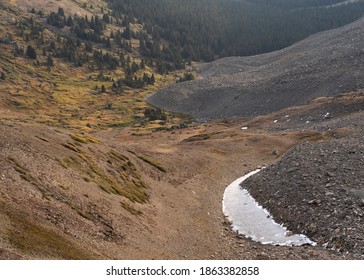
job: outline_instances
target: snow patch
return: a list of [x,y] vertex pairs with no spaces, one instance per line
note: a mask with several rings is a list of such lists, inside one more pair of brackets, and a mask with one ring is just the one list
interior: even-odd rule
[[257,169],[238,179],[233,182],[226,188],[223,199],[223,213],[231,223],[231,226],[234,231],[246,237],[263,244],[269,244],[285,246],[298,246],[308,244],[315,246],[317,244],[304,235],[300,234],[294,234],[286,229],[287,228],[275,222],[269,212],[257,203],[247,190],[242,188],[240,184],[249,177],[259,172],[262,169]]

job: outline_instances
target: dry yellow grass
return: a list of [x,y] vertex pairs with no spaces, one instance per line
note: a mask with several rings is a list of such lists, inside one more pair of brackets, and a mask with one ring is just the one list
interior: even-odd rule
[[[49,70],[45,65],[47,58],[40,50],[37,51],[39,63],[24,57],[13,57],[13,45],[1,44],[0,71],[6,73],[6,81],[0,81],[0,91],[3,97],[0,101],[0,116],[5,119],[16,119],[24,121],[30,120],[50,125],[76,129],[86,132],[113,127],[120,127],[133,126],[141,128],[150,132],[159,127],[159,125],[149,124],[144,117],[144,111],[148,106],[144,100],[146,96],[165,86],[175,82],[176,74],[160,75],[147,66],[144,70],[138,71],[137,76],[142,77],[144,72],[149,75],[154,74],[156,81],[154,85],[150,85],[142,89],[125,88],[122,94],[117,94],[112,91],[112,79],[116,80],[125,76],[121,68],[114,71],[104,71],[104,75],[110,77],[110,81],[100,81],[96,78],[100,75],[98,70],[91,70],[87,65],[76,68],[70,63],[58,58],[54,58],[55,65]],[[78,1],[66,0],[46,2],[35,0],[19,0],[10,2],[24,12],[29,11],[33,7],[38,7],[42,6],[45,13],[56,11],[60,7],[64,8],[67,13],[71,10],[82,15],[86,13],[101,14],[101,7],[106,10],[105,1],[90,1],[86,0]],[[14,41],[23,46],[30,44],[36,45],[35,41],[26,42],[18,33],[15,23],[5,21],[4,28],[0,28],[0,37],[12,36]],[[138,42],[134,41],[133,45],[136,52],[133,53],[132,61],[140,62],[140,58],[137,53]],[[168,123],[161,126],[169,127],[180,122],[180,118],[170,117]],[[46,41],[55,36],[52,30],[45,30],[44,35]],[[97,89],[103,84],[106,88],[106,93],[102,94]],[[10,11],[4,11],[4,17],[10,18],[14,16]],[[107,32],[121,28],[109,24]],[[133,29],[142,29],[140,25],[134,24]],[[110,51],[117,53],[116,49]],[[83,3],[87,4],[85,9]]]

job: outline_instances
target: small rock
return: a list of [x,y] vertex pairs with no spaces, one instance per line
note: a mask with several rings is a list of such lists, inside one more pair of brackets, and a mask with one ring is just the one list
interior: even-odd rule
[[362,207],[364,207],[364,199],[361,199],[360,203],[359,201],[359,206]]
[[319,205],[321,202],[321,200],[317,199],[312,200],[308,201],[308,205],[309,204]]
[[264,252],[261,253],[256,256],[258,260],[269,260],[270,259],[269,255]]

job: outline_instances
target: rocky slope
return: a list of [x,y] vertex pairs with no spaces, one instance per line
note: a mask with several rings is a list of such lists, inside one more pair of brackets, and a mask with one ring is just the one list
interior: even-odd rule
[[286,226],[295,233],[303,233],[322,246],[343,252],[348,252],[363,257],[364,237],[363,219],[364,215],[364,186],[363,182],[364,174],[362,167],[364,163],[364,142],[361,133],[360,136],[352,138],[319,143],[303,143],[297,146],[284,155],[279,162],[265,169],[255,176],[244,182],[243,187],[248,189],[261,205],[269,209],[274,218]]
[[[319,99],[307,105],[288,109],[265,116],[260,117],[246,125],[265,125],[270,130],[275,132],[290,131],[319,131],[336,139],[305,142],[298,145],[291,149],[280,158],[278,162],[266,168],[258,174],[247,179],[241,187],[248,189],[251,193],[262,206],[268,209],[275,219],[286,226],[294,233],[304,233],[321,246],[360,257],[364,256],[363,246],[364,234],[363,222],[364,212],[364,186],[363,182],[364,174],[362,167],[364,163],[364,119],[363,90],[332,98],[325,98]],[[279,154],[278,150],[273,152]]]
[[174,111],[188,113],[200,120],[255,116],[270,113],[290,106],[303,104],[314,98],[322,96],[334,96],[338,94],[364,87],[364,52],[363,48],[364,40],[364,18],[338,29],[322,32],[312,36],[290,47],[276,52],[250,57],[234,57],[221,59],[201,66],[201,78],[193,81],[177,84],[162,90],[148,99],[149,102],[159,107]]

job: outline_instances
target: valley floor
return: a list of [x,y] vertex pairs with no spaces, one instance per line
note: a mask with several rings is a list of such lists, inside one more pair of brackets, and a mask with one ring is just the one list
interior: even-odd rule
[[[358,258],[353,254],[325,249],[321,246],[283,247],[263,245],[238,236],[232,232],[222,212],[221,202],[225,188],[234,180],[259,166],[275,164],[285,152],[300,142],[323,142],[360,136],[360,129],[348,126],[346,122],[362,124],[363,114],[360,110],[329,119],[317,119],[311,122],[311,128],[302,129],[298,124],[307,124],[297,112],[308,112],[311,116],[326,113],[325,103],[314,102],[298,110],[293,108],[287,121],[287,110],[252,120],[236,120],[197,124],[185,129],[155,132],[149,135],[140,136],[132,135],[128,128],[104,130],[93,135],[100,143],[65,146],[71,134],[66,130],[50,128],[35,124],[24,124],[8,121],[1,122],[1,196],[2,214],[0,236],[0,258],[5,259],[76,259],[80,258],[103,259],[335,259]],[[62,167],[59,159],[69,159],[78,154],[94,163],[105,161],[110,149],[128,156],[134,163],[148,187],[149,202],[144,204],[128,203],[113,194],[106,193],[93,184],[96,177],[84,178],[69,166]],[[107,166],[93,167],[99,176],[103,167],[110,175],[115,171],[114,158],[109,158]],[[356,93],[350,98],[356,106],[362,94]],[[148,165],[141,155],[147,155],[150,159]],[[292,219],[289,209],[285,214]],[[316,207],[313,202],[306,207]],[[248,130],[242,130],[242,126],[247,126]],[[275,179],[279,185],[279,177]]]

